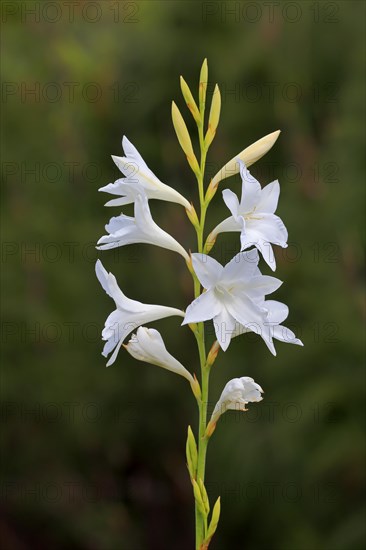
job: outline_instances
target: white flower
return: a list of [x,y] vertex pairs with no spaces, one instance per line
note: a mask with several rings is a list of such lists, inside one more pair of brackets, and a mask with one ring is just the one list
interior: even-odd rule
[[286,248],[288,235],[286,228],[281,219],[273,213],[276,211],[280,191],[279,182],[276,180],[266,186],[262,189],[259,183],[250,173],[243,162],[239,161],[242,180],[242,194],[240,204],[236,195],[229,189],[223,190],[223,198],[232,215],[219,224],[211,233],[207,241],[214,241],[217,235],[222,232],[233,231],[241,231],[241,250],[245,250],[251,246],[257,247],[272,270],[276,269],[276,263],[271,243]]
[[222,349],[226,351],[235,332],[235,326],[237,322],[247,329],[261,335],[265,339],[262,329],[266,322],[268,311],[263,304],[258,302],[266,295],[275,291],[282,283],[279,279],[269,276],[263,276],[258,268],[259,257],[257,250],[239,253],[224,267],[211,257],[204,254],[192,254],[192,261],[194,270],[203,287],[207,290],[191,303],[187,309],[183,324],[205,321],[213,319],[217,339]]
[[193,377],[190,373],[183,365],[168,352],[161,335],[157,330],[139,326],[136,334],[133,334],[127,345],[124,345],[125,348],[135,359],[156,365],[182,376],[188,380],[192,386],[195,382]]
[[125,136],[122,138],[122,146],[126,156],[124,157],[112,156],[113,160],[125,177],[117,180],[98,190],[122,197],[108,201],[105,206],[120,206],[133,203],[135,199],[135,194],[134,190],[136,185],[140,185],[144,190],[149,199],[158,199],[177,203],[182,205],[186,208],[190,209],[190,204],[183,196],[174,189],[161,182],[148,167],[143,159],[137,150]]
[[126,297],[119,287],[113,274],[107,272],[99,259],[96,264],[96,274],[101,285],[106,292],[115,302],[117,309],[112,312],[108,317],[105,323],[105,327],[102,332],[102,337],[106,342],[102,354],[107,357],[114,349],[114,351],[107,364],[108,367],[115,362],[119,350],[126,337],[134,330],[141,325],[156,320],[172,316],[180,316],[184,317],[184,312],[175,308],[168,307],[157,305],[144,304]]
[[123,214],[119,216],[111,218],[110,222],[105,227],[109,234],[99,239],[97,249],[104,250],[135,243],[145,243],[154,245],[169,249],[179,253],[187,260],[189,260],[189,256],[182,246],[170,235],[159,227],[152,218],[147,198],[145,194],[137,194],[135,200],[134,211],[135,217],[127,216]]
[[220,416],[228,410],[246,411],[246,405],[250,402],[258,402],[262,400],[263,389],[250,377],[233,378],[226,384],[218,401],[216,404],[209,423],[208,422],[207,433],[210,436]]
[[[303,346],[302,341],[296,337],[293,331],[280,324],[288,317],[289,311],[288,307],[284,304],[280,302],[272,300],[264,300],[264,297],[256,302],[261,306],[265,308],[268,312],[265,324],[261,328],[261,335],[265,343],[273,355],[276,355],[276,351],[273,342],[273,338],[283,342]],[[232,337],[234,337],[249,332],[249,330],[238,323],[236,323]]]

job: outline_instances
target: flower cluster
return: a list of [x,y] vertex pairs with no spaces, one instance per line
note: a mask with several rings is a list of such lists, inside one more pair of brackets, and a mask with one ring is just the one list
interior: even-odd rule
[[[268,265],[274,270],[276,266],[271,243],[286,247],[287,231],[281,219],[275,215],[280,189],[277,179],[262,189],[259,183],[250,173],[244,161],[240,159],[243,153],[236,158],[242,181],[242,195],[240,203],[235,193],[228,189],[223,190],[223,198],[232,215],[219,223],[206,240],[211,249],[218,234],[227,231],[240,231],[241,251],[224,266],[206,253],[191,253],[192,268],[205,291],[189,305],[185,312],[172,307],[144,304],[126,297],[119,287],[113,274],[108,274],[99,259],[96,265],[97,276],[103,288],[115,302],[117,309],[108,317],[102,335],[106,343],[103,350],[105,357],[114,351],[106,366],[113,364],[121,346],[128,335],[143,324],[170,316],[184,316],[183,325],[212,320],[218,342],[224,351],[228,348],[232,338],[250,331],[261,336],[271,352],[276,355],[273,339],[295,344],[302,345],[291,330],[281,325],[288,315],[288,308],[285,304],[272,300],[266,300],[266,296],[277,290],[282,283],[279,279],[261,273],[258,266],[260,251]],[[101,250],[137,243],[147,243],[177,252],[189,263],[189,255],[177,241],[154,222],[149,207],[149,199],[158,199],[177,203],[185,207],[188,214],[192,213],[192,206],[183,196],[157,178],[128,139],[124,136],[122,142],[126,157],[111,157],[125,176],[99,190],[120,197],[107,202],[105,206],[121,206],[134,203],[134,218],[123,214],[112,218],[106,226],[107,235],[99,239],[97,248]],[[192,384],[192,375],[173,357],[167,353],[161,335],[144,327],[144,332],[140,328],[125,349],[137,359],[161,366],[185,376]],[[251,146],[253,156],[258,154],[259,147]],[[144,345],[144,352],[135,352]],[[152,346],[155,359],[150,355]]]
[[[137,360],[155,365],[180,375],[188,381],[198,404],[200,417],[198,446],[189,426],[186,451],[188,467],[196,503],[196,548],[207,548],[216,529],[220,512],[220,499],[216,502],[208,525],[209,504],[204,482],[206,447],[220,417],[227,410],[245,410],[248,403],[262,401],[262,388],[250,377],[234,378],[226,384],[207,424],[208,380],[210,370],[220,349],[227,350],[233,338],[251,331],[261,337],[272,354],[276,355],[274,340],[303,345],[291,330],[282,325],[289,313],[287,305],[268,298],[283,282],[273,276],[262,274],[258,266],[261,256],[273,272],[277,269],[272,245],[287,247],[288,232],[280,217],[275,214],[280,194],[279,182],[275,180],[262,188],[247,168],[269,151],[277,139],[280,131],[271,133],[246,148],[229,161],[212,179],[205,191],[204,176],[206,156],[217,130],[221,107],[221,98],[218,86],[214,88],[206,133],[204,129],[208,69],[206,59],[201,70],[197,104],[186,82],[181,76],[181,90],[186,103],[197,125],[201,152],[200,163],[196,158],[191,139],[183,118],[176,104],[172,104],[173,125],[180,145],[197,180],[200,203],[199,217],[192,203],[174,189],[161,181],[148,166],[138,151],[125,136],[122,141],[124,157],[112,157],[123,176],[99,190],[115,197],[105,204],[109,207],[121,207],[133,203],[134,216],[128,216],[123,212],[111,218],[105,227],[106,234],[99,239],[97,249],[104,250],[139,243],[154,245],[178,253],[185,261],[194,283],[194,298],[185,311],[169,306],[147,304],[128,298],[118,286],[115,276],[106,271],[99,259],[96,265],[96,273],[102,287],[114,301],[116,308],[107,318],[101,338],[106,341],[102,354],[109,357],[107,366],[114,364],[121,348]],[[197,341],[201,371],[201,383],[181,362],[168,352],[162,336],[156,329],[145,325],[170,316],[183,318],[182,324],[190,327]],[[151,199],[175,203],[183,207],[197,234],[197,253],[188,253],[181,244],[154,221],[148,204]],[[204,243],[204,227],[207,208],[217,191],[219,183],[228,177],[239,173],[242,181],[241,199],[230,189],[223,190],[222,197],[231,214],[212,229]],[[219,235],[225,232],[240,232],[240,244],[237,254],[224,266],[209,255]],[[204,338],[204,323],[213,321],[216,339],[207,355]]]

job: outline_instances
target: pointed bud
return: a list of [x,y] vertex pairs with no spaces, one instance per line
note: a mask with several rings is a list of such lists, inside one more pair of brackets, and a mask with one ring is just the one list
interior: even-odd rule
[[239,172],[239,166],[238,159],[242,160],[247,167],[254,163],[266,154],[272,147],[278,138],[280,131],[279,130],[265,136],[248,147],[231,159],[214,177],[211,183],[213,187],[217,186],[220,181]]
[[211,180],[206,192],[205,199],[206,204],[208,205],[214,196],[216,192],[218,187],[218,183],[212,183],[212,180]]
[[192,479],[192,481],[194,497],[196,501],[198,508],[199,511],[203,517],[207,516],[201,493],[199,486],[195,479]]
[[211,420],[210,420],[206,427],[205,436],[206,438],[210,438],[215,430],[216,426],[216,422],[214,422]]
[[199,99],[200,109],[201,113],[204,108],[205,104],[207,87],[208,81],[208,70],[207,59],[205,58],[202,65],[200,73],[199,92]]
[[220,349],[220,345],[217,340],[213,343],[213,344],[207,357],[207,361],[206,365],[207,367],[211,367],[215,361],[217,356]]
[[209,118],[208,125],[208,129],[205,138],[205,145],[207,149],[210,146],[215,136],[219,121],[221,108],[221,96],[219,88],[217,84],[216,84],[213,95],[212,100]]
[[187,464],[191,479],[193,479],[196,477],[197,465],[197,447],[193,432],[192,431],[190,426],[188,426],[188,432],[186,446],[186,452]]
[[209,500],[205,486],[201,478],[199,478],[198,483],[200,490],[202,498],[202,500],[205,510],[206,515],[208,515],[210,510]]
[[176,133],[178,140],[183,150],[186,155],[188,163],[195,174],[200,174],[200,169],[197,160],[194,153],[191,141],[186,125],[182,116],[177,106],[173,100],[172,105],[172,117],[173,123]]
[[200,123],[201,119],[201,116],[199,110],[195,101],[188,85],[182,76],[180,78],[180,84],[182,93],[185,101],[194,118],[197,123]]
[[215,243],[218,236],[211,233],[207,238],[204,248],[204,252],[205,254],[209,254]]
[[186,212],[189,219],[192,224],[195,228],[198,228],[199,226],[199,222],[197,214],[195,209],[192,203],[191,202],[190,209],[186,208]]
[[218,497],[213,508],[211,519],[207,532],[207,536],[205,542],[209,543],[209,542],[215,533],[216,531],[220,516],[221,508],[221,506],[220,497]]
[[200,400],[201,398],[201,390],[200,385],[197,379],[195,373],[194,375],[194,382],[191,382],[191,385],[192,391],[197,400]]

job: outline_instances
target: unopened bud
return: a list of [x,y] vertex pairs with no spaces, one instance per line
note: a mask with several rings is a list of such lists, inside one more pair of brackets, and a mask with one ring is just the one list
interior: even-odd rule
[[280,130],[279,130],[267,135],[249,146],[230,160],[214,177],[211,182],[213,186],[218,184],[222,180],[239,172],[239,166],[238,159],[242,160],[245,164],[248,167],[265,155],[272,147],[278,138]]
[[180,84],[182,93],[186,103],[194,118],[197,123],[200,123],[201,119],[201,116],[199,110],[188,85],[182,76],[180,78]]
[[195,209],[192,203],[191,204],[190,209],[186,208],[186,212],[189,219],[193,226],[197,228],[198,226],[199,228],[199,220]]
[[195,373],[194,375],[194,382],[191,382],[191,385],[192,391],[197,400],[200,400],[201,398],[201,390],[200,385],[197,379]]
[[202,65],[200,73],[199,90],[199,101],[201,113],[205,105],[206,95],[208,80],[208,70],[207,59],[205,58]]
[[217,235],[210,233],[208,237],[207,238],[204,248],[204,252],[205,254],[209,254],[209,253],[213,247],[216,241]]
[[220,346],[217,340],[213,343],[213,344],[207,357],[207,364],[206,362],[207,367],[211,367],[215,361],[217,357],[218,353],[220,349]]
[[198,163],[193,150],[192,144],[186,125],[182,116],[177,106],[173,100],[172,105],[172,117],[173,123],[177,137],[181,147],[186,155],[188,162],[195,174],[199,174],[200,170]]
[[216,84],[213,95],[212,100],[209,118],[208,125],[208,129],[205,138],[205,145],[207,149],[212,142],[215,136],[219,121],[221,108],[221,96],[219,88],[217,84]]

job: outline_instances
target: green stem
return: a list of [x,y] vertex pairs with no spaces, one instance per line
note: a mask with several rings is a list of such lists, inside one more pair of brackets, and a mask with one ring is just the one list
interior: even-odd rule
[[[201,322],[197,324],[196,337],[200,360],[201,374],[201,387],[202,397],[199,406],[199,426],[198,449],[197,478],[204,482],[207,445],[208,441],[205,435],[207,420],[207,413],[209,382],[209,373],[210,369],[205,365],[207,361],[204,332],[204,324]],[[205,200],[203,184],[207,151],[204,143],[203,126],[203,121],[204,117],[202,114],[202,122],[198,128],[201,153],[200,172],[199,176],[197,177],[200,203],[200,222],[197,230],[197,244],[199,253],[203,253],[203,238],[205,221],[207,205]],[[203,522],[203,518],[198,510],[196,502],[196,548],[199,549],[204,539],[205,531],[207,527]],[[201,286],[197,278],[194,276],[194,287],[195,299],[201,294]]]

